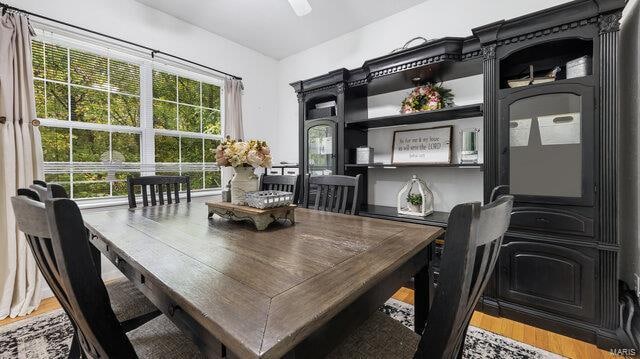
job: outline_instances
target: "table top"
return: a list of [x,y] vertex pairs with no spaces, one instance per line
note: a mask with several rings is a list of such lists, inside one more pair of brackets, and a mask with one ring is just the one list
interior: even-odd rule
[[84,214],[85,223],[90,230],[122,255],[124,260],[141,270],[148,280],[156,284],[189,315],[235,353],[243,357],[281,357],[386,276],[398,268],[443,233],[441,228],[297,208],[295,225],[275,223],[264,231],[257,231],[249,224],[228,221],[217,216],[207,220],[208,208],[202,203],[179,204],[141,208],[134,210],[122,209]]

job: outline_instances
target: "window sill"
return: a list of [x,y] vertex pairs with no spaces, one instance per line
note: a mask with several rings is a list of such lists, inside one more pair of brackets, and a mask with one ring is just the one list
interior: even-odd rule
[[[115,198],[103,198],[81,199],[76,200],[77,205],[81,209],[89,209],[104,208],[116,206],[128,205],[128,197],[117,197]],[[221,195],[221,189],[213,189],[215,190],[192,191],[191,196],[193,198],[203,197],[217,195]],[[186,193],[180,193],[180,198],[186,198]]]

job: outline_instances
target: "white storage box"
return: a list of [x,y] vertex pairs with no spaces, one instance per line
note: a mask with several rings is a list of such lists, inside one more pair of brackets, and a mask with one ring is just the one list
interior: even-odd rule
[[369,164],[373,163],[374,157],[374,149],[369,147],[360,147],[356,149],[356,164]]
[[510,147],[521,147],[529,145],[529,141],[531,125],[532,119],[520,119],[516,120],[510,120]]
[[581,136],[580,113],[567,113],[565,114],[561,114],[538,117],[538,121],[542,145],[581,144]]
[[592,63],[591,57],[586,55],[567,62],[566,65],[566,78],[568,79],[582,77],[590,75],[591,71]]

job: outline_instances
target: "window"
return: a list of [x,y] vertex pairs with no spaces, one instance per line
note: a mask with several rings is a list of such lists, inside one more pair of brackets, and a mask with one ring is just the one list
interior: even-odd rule
[[220,171],[205,170],[202,168],[215,162],[213,151],[221,142],[218,138],[221,134],[220,93],[220,87],[200,81],[153,69],[153,126],[155,134],[155,159],[157,163],[177,164],[181,169],[183,174],[190,176],[192,188],[199,189],[205,188],[220,187]]
[[[128,175],[178,174],[191,176],[192,190],[220,188],[220,175],[212,151],[221,141],[221,90],[219,80],[165,65],[160,65],[146,59],[122,55],[108,49],[82,44],[71,44],[59,39],[38,38],[32,41],[34,82],[37,116],[42,122],[41,130],[45,165],[45,181],[62,184],[74,199],[86,198],[123,196],[127,194],[126,179]],[[151,104],[149,109],[145,111],[145,104]]]

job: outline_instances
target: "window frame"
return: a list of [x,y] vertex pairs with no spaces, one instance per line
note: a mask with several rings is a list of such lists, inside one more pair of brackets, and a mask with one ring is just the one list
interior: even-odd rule
[[[203,153],[202,171],[204,187],[206,182],[205,171],[219,171],[222,178],[222,169],[213,163],[206,161],[205,140],[224,140],[224,78],[204,73],[201,69],[168,60],[153,58],[149,54],[137,52],[133,54],[121,51],[112,44],[90,39],[76,39],[38,28],[37,35],[32,40],[67,48],[67,82],[59,81],[34,76],[34,81],[63,84],[70,87],[86,88],[114,94],[120,93],[109,89],[97,89],[87,86],[73,84],[71,80],[71,62],[69,56],[71,49],[88,52],[106,58],[136,65],[140,68],[139,105],[139,127],[111,124],[111,112],[108,106],[108,124],[75,121],[71,120],[71,107],[67,105],[68,117],[64,120],[52,118],[37,118],[42,126],[55,128],[74,129],[109,132],[109,148],[113,150],[112,133],[139,134],[140,175],[153,175],[157,171],[155,157],[155,135],[161,135],[177,137],[202,139]],[[217,86],[220,88],[220,109],[219,107],[221,134],[202,134],[203,126],[202,110],[200,117],[200,133],[194,132],[180,131],[177,125],[176,130],[156,129],[153,126],[153,70],[169,73],[174,75]],[[125,203],[127,198],[120,195],[113,195],[113,186],[110,185],[109,196],[74,199],[83,203],[90,207]],[[69,162],[45,162],[69,167],[71,195],[73,199],[73,143],[70,135],[69,144]],[[193,197],[215,194],[221,192],[221,186],[217,188],[192,188]],[[180,153],[177,163],[160,163],[164,165],[177,165],[177,171],[183,173]],[[101,162],[74,162],[76,163],[101,165]],[[200,105],[196,108],[204,108],[201,95]],[[124,162],[130,164],[137,164],[137,162]],[[202,85],[200,85],[200,94],[202,94]],[[179,152],[181,147],[179,141]]]

